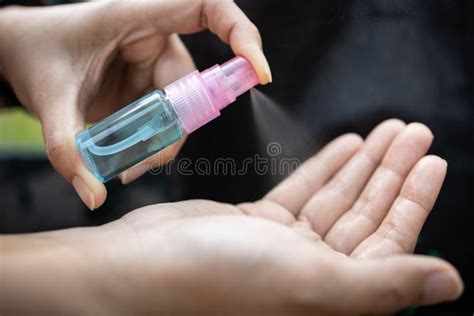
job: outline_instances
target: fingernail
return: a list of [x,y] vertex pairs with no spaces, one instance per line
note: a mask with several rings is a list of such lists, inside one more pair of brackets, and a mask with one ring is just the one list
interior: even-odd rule
[[448,272],[436,272],[427,277],[424,283],[422,304],[431,304],[449,300],[453,300],[460,296],[463,290],[462,282],[457,276],[452,273]]
[[122,185],[126,185],[133,181],[129,177],[129,173],[130,172],[127,171],[123,172],[119,178],[121,181]]
[[148,169],[148,163],[144,162],[125,171],[121,174],[120,179],[123,185],[129,184],[130,183],[134,181],[144,174]]
[[268,78],[268,82],[271,83],[272,81],[272,75],[270,67],[268,62],[264,54],[263,55],[263,51],[261,51],[263,63],[264,65],[264,71],[266,74]]
[[92,192],[81,177],[77,176],[75,176],[72,181],[72,184],[74,188],[84,203],[90,210],[94,210],[95,206],[95,200],[94,196]]

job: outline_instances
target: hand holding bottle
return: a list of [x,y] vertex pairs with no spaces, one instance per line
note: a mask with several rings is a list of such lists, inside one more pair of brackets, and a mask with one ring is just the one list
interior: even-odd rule
[[[253,65],[261,84],[271,81],[270,70],[261,49],[261,40],[257,29],[232,1],[219,1],[119,2],[113,1],[59,6],[43,8],[25,8],[13,7],[0,10],[1,73],[10,83],[22,103],[39,118],[42,124],[48,157],[56,170],[72,183],[81,198],[90,209],[98,208],[106,198],[106,187],[86,169],[80,158],[75,145],[75,135],[84,128],[85,122],[99,120],[152,90],[160,88],[195,69],[190,55],[175,33],[191,33],[209,29],[230,45],[236,55],[244,56]],[[131,182],[146,171],[146,166],[142,163],[121,174],[123,183]],[[160,161],[164,163],[176,155],[183,141],[179,141],[158,153]]]
[[[177,142],[186,134],[191,133],[219,116],[221,110],[236,100],[236,98],[258,84],[258,78],[253,68],[245,58],[238,56],[221,65],[215,65],[203,72],[195,71],[166,86],[163,92],[156,90],[150,93],[95,124],[77,135],[77,146],[81,154],[81,158],[91,172],[104,183],[125,171],[130,167],[145,161],[150,157]],[[161,165],[161,161],[149,161],[152,166]]]

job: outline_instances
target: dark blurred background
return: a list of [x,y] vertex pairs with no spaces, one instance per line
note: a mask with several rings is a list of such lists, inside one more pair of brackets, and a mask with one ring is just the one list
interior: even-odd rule
[[[436,205],[423,230],[416,249],[417,253],[439,256],[453,263],[460,271],[466,286],[464,295],[456,302],[421,308],[413,308],[403,311],[401,315],[472,315],[474,311],[474,252],[471,243],[474,239],[472,198],[474,189],[474,2],[469,0],[419,1],[402,0],[342,1],[308,1],[245,0],[237,2],[260,29],[266,54],[272,68],[274,82],[260,90],[285,107],[294,120],[309,131],[319,145],[345,132],[357,132],[364,136],[378,123],[387,118],[396,117],[408,122],[417,121],[427,124],[436,136],[431,152],[445,158],[449,164],[447,179]],[[275,180],[250,172],[244,175],[180,176],[175,172],[171,175],[147,175],[125,187],[114,181],[106,184],[109,192],[106,204],[95,212],[88,211],[67,183],[56,174],[42,154],[34,155],[0,146],[0,233],[22,233],[78,226],[97,225],[113,220],[138,207],[155,203],[193,198],[205,198],[228,202],[240,202],[260,198],[272,185]],[[245,158],[261,152],[249,98],[248,94],[238,100],[238,104],[228,108],[222,116],[198,131],[189,138],[180,155],[194,160],[204,157],[212,161],[220,157],[233,158],[242,163]],[[232,56],[231,51],[210,33],[182,37],[200,69],[224,62]]]

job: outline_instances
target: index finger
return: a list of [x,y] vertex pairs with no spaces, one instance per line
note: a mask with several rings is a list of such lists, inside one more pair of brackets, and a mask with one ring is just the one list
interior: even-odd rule
[[[212,1],[198,0],[200,1],[136,2],[112,2],[107,10],[108,21],[117,27],[123,30],[125,20],[132,23],[145,22],[150,23],[154,28],[165,33],[192,33],[207,29],[216,34],[221,40],[230,45],[234,53],[247,58],[254,68],[262,85],[272,81],[271,71],[262,50],[262,42],[258,29],[233,1]],[[117,13],[111,15],[111,11]]]
[[359,149],[363,142],[360,136],[353,134],[347,134],[337,138],[327,145],[317,154],[304,163],[291,175],[280,183],[263,198],[275,202],[282,206],[295,215],[297,215],[303,206],[311,196],[326,184],[353,155]]

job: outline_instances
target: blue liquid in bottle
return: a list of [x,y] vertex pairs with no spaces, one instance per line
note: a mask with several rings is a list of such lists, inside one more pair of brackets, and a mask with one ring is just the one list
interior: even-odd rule
[[76,138],[77,146],[81,153],[82,159],[91,172],[102,182],[106,182],[132,166],[145,159],[178,140],[183,136],[182,127],[170,102],[161,91],[157,90],[148,94],[113,114],[98,122],[89,128],[79,133]]

